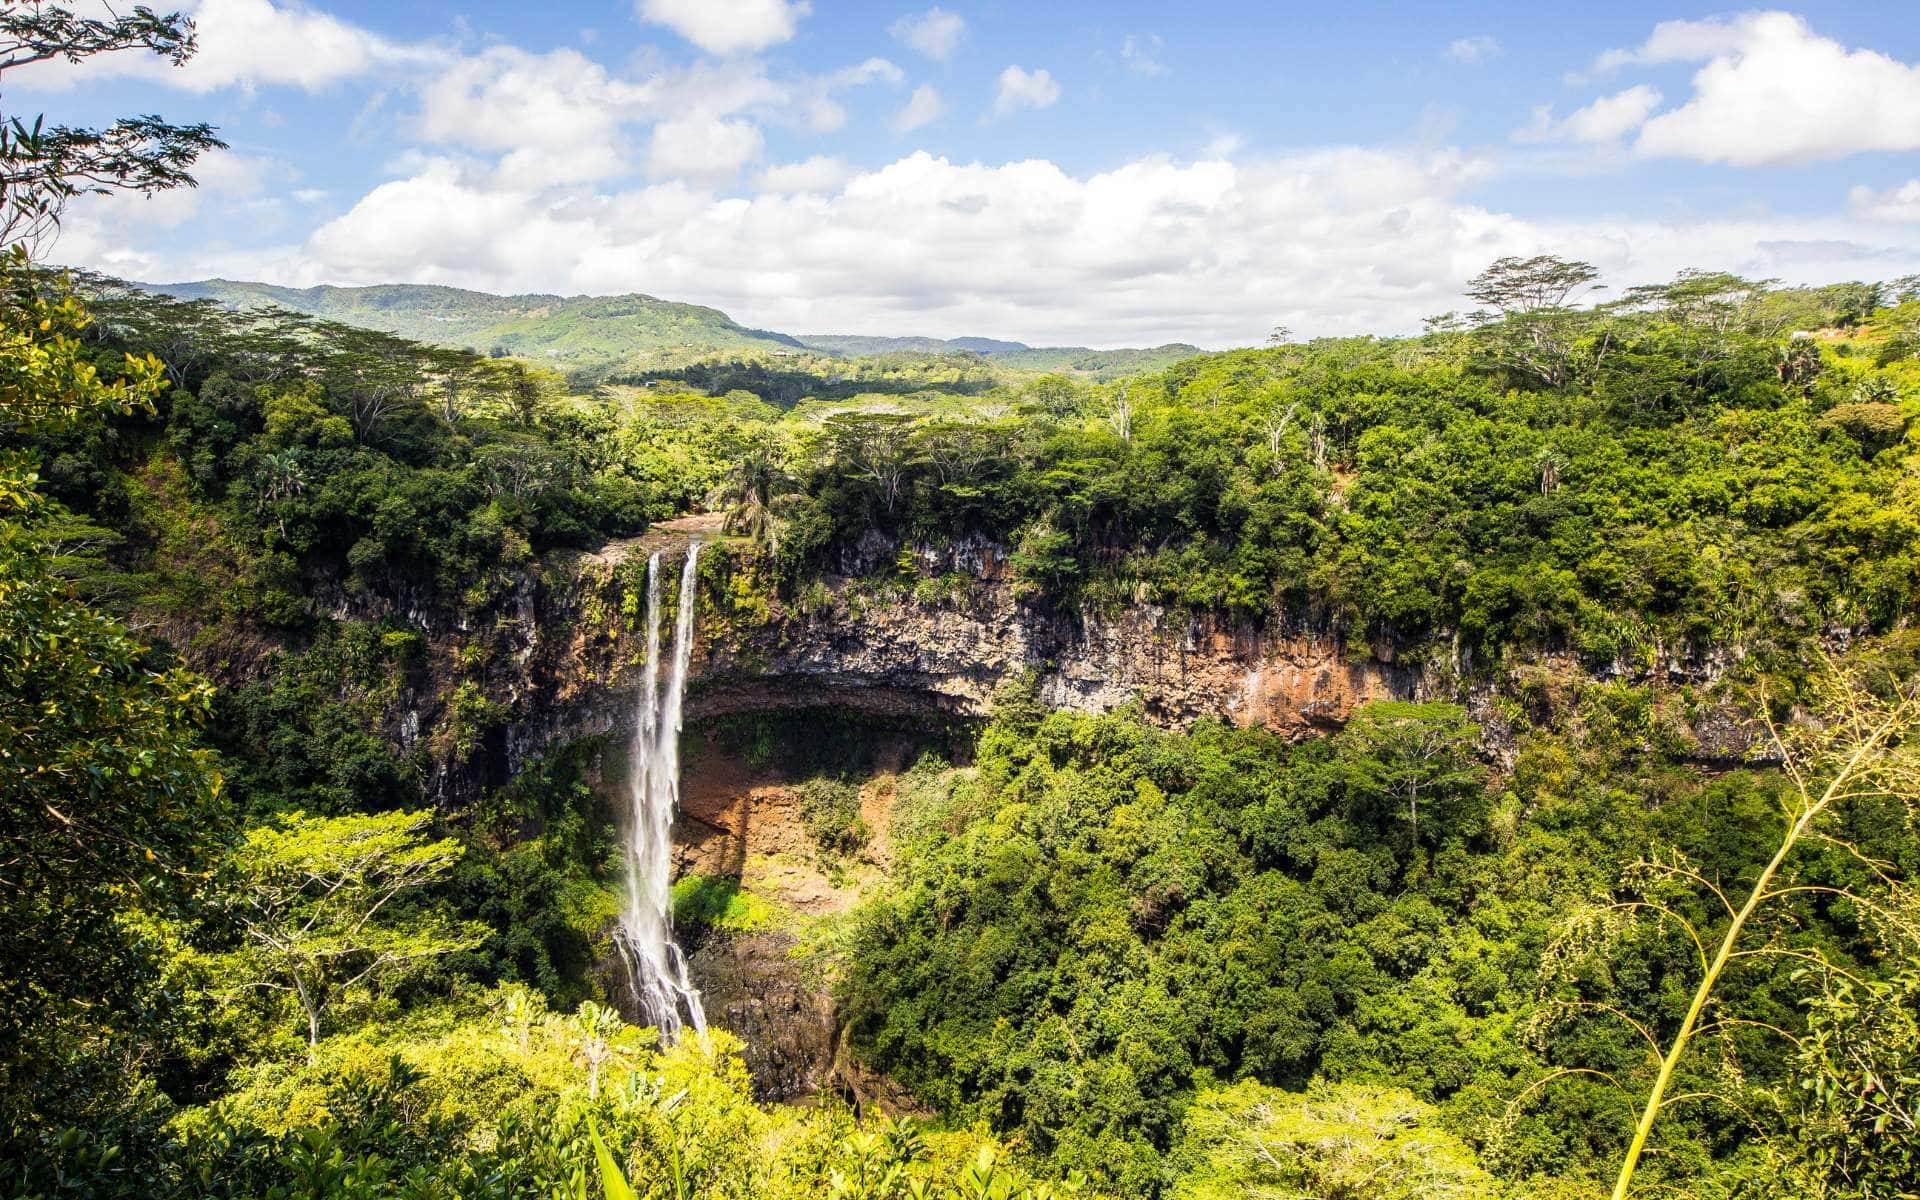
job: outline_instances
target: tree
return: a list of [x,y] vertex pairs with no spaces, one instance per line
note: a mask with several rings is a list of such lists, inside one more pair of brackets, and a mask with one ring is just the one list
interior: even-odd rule
[[[59,571],[55,509],[39,494],[36,464],[23,453],[0,450],[0,956],[9,966],[0,976],[0,1095],[21,1096],[22,1075],[45,1068],[54,1056],[32,1051],[42,1039],[53,1045],[69,1034],[68,1018],[90,1022],[117,1013],[145,958],[119,919],[149,908],[178,906],[194,883],[199,845],[218,829],[219,774],[196,736],[212,702],[212,686],[188,671],[154,665],[147,648],[116,622],[81,603]],[[89,418],[147,407],[165,384],[159,362],[128,357],[124,377],[103,379],[80,343],[88,317],[76,300],[25,274],[23,254],[0,260],[0,433],[21,435],[69,429]]]
[[896,507],[909,465],[908,450],[913,418],[905,413],[849,413],[833,417],[826,423],[835,455],[841,463],[876,485],[886,511],[891,514]]
[[1272,469],[1276,475],[1282,473],[1284,462],[1282,455],[1284,437],[1298,410],[1298,402],[1289,403],[1282,409],[1277,399],[1261,415],[1260,428],[1267,441],[1267,447],[1272,460]]
[[566,395],[565,379],[556,372],[536,367],[516,359],[486,360],[480,364],[486,393],[505,407],[512,422],[522,428],[530,428],[537,423],[541,409]]
[[1544,255],[1526,259],[1509,256],[1499,259],[1469,281],[1467,296],[1505,316],[1523,315],[1563,309],[1577,292],[1596,286],[1598,272],[1588,263]]
[[[104,128],[76,128],[0,113],[0,243],[30,242],[57,226],[67,202],[80,195],[124,191],[147,195],[194,184],[189,168],[202,153],[225,147],[208,124],[172,125],[154,114],[120,118]],[[10,3],[0,10],[0,75],[13,68],[57,60],[77,65],[94,56],[130,50],[149,52],[178,67],[196,50],[192,22],[179,13],[161,15],[142,5],[123,16],[109,9],[101,16],[82,16],[64,6],[36,3]]]
[[1304,1093],[1287,1092],[1248,1081],[1202,1094],[1188,1110],[1174,1158],[1181,1175],[1171,1194],[1177,1200],[1216,1200],[1252,1196],[1305,1200],[1328,1197],[1374,1200],[1492,1200],[1503,1193],[1497,1180],[1476,1163],[1470,1146],[1438,1126],[1437,1113],[1403,1089],[1317,1082]]
[[1485,347],[1502,366],[1530,377],[1548,387],[1561,387],[1570,381],[1573,344],[1584,323],[1583,315],[1569,306],[1575,294],[1596,287],[1597,273],[1590,264],[1544,255],[1526,259],[1505,256],[1469,281],[1467,295],[1487,307],[1469,316]]
[[1473,757],[1477,729],[1460,706],[1441,703],[1377,702],[1358,708],[1342,732],[1337,759],[1346,788],[1366,807],[1383,801],[1406,816],[1412,843],[1419,844],[1422,801],[1430,805],[1430,826],[1436,817],[1443,834],[1462,832],[1469,812],[1485,802],[1482,787],[1484,773]]
[[321,321],[316,330],[325,335],[333,351],[324,370],[329,391],[345,399],[357,439],[363,443],[376,442],[387,419],[403,408],[418,404],[428,352],[424,349],[385,334]]
[[1837,1200],[1900,1200],[1920,1193],[1920,971],[1908,967],[1890,981],[1855,981],[1837,977],[1811,1007],[1807,1032],[1795,1049],[1802,1103],[1791,1136],[1795,1164],[1818,1181],[1818,1194]]
[[482,944],[488,932],[483,925],[453,920],[444,907],[425,901],[419,893],[450,873],[463,853],[456,839],[424,840],[432,812],[395,812],[327,818],[296,813],[251,830],[229,861],[231,909],[249,945],[229,961],[254,986],[293,995],[304,1017],[311,1055],[320,1038],[323,1017],[330,1005],[351,988],[402,966]]
[[1102,418],[1118,439],[1124,442],[1132,439],[1135,408],[1133,390],[1129,385],[1122,383],[1112,387]]
[[778,448],[767,438],[746,446],[723,482],[708,498],[708,504],[722,506],[725,510],[724,531],[772,545],[779,525],[773,508],[777,501],[791,497],[793,482]]

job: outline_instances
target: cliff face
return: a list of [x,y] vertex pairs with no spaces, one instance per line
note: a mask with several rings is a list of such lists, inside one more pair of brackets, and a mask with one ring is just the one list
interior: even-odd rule
[[[1522,680],[1545,681],[1547,693],[1596,678],[1572,660],[1549,657],[1507,667],[1504,683],[1463,684],[1449,672],[1394,659],[1389,649],[1357,657],[1331,633],[1191,618],[1139,603],[1113,612],[1057,613],[1022,603],[998,546],[976,544],[920,553],[915,585],[874,584],[874,574],[825,580],[794,607],[768,597],[737,569],[745,550],[717,546],[703,557],[699,620],[686,713],[689,721],[735,712],[835,705],[895,716],[983,716],[1001,682],[1031,674],[1043,701],[1057,707],[1098,712],[1137,702],[1150,720],[1176,727],[1208,716],[1297,736],[1336,729],[1357,705],[1380,699],[1446,699],[1465,703],[1482,724],[1496,757],[1507,748],[1505,716]],[[665,605],[689,541],[718,542],[717,519],[698,516],[673,522],[591,554],[553,557],[522,577],[505,600],[483,613],[410,610],[403,615],[427,635],[426,672],[401,692],[386,733],[401,750],[423,752],[432,797],[456,808],[507,780],[543,751],[598,734],[623,739],[635,720],[635,694],[644,660],[645,573],[650,553],[661,553]],[[1680,738],[1708,763],[1743,758],[1749,753],[1747,734],[1724,706],[1701,705],[1697,697],[1670,707]],[[1639,683],[1710,685],[1728,662],[1656,663],[1622,674]],[[461,710],[460,691],[485,700]]]
[[[942,581],[936,595],[828,579],[804,610],[758,600],[746,613],[722,596],[704,596],[686,711],[689,720],[742,711],[835,705],[893,715],[985,716],[1002,681],[1033,673],[1042,700],[1057,707],[1100,712],[1138,701],[1152,720],[1177,727],[1207,716],[1299,734],[1338,726],[1354,706],[1374,699],[1423,697],[1429,690],[1420,669],[1371,657],[1355,662],[1333,638],[1185,620],[1143,604],[1109,615],[1048,613],[1020,602],[997,547],[976,545],[926,555],[926,577]],[[667,573],[676,570],[689,539],[716,537],[711,519],[689,519],[592,555],[550,564],[515,607],[497,618],[488,688],[511,714],[489,740],[501,752],[496,765],[447,763],[436,769],[435,790],[445,799],[517,770],[545,747],[629,727],[643,655],[646,557],[658,549]]]

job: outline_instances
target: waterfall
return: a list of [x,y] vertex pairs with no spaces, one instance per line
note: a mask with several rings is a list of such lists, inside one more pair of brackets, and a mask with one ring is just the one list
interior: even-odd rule
[[650,555],[647,570],[647,631],[645,667],[639,717],[632,742],[626,896],[618,940],[644,1017],[659,1030],[663,1041],[672,1041],[686,1023],[702,1034],[707,1027],[699,993],[689,980],[684,956],[674,940],[671,921],[671,828],[679,797],[679,746],[683,690],[691,655],[698,542],[690,544],[681,572],[670,668],[661,689],[660,552]]

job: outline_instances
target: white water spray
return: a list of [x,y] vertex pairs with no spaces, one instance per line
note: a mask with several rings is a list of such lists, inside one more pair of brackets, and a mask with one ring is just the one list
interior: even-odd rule
[[702,1034],[707,1027],[699,993],[689,980],[684,956],[674,940],[671,921],[671,828],[679,797],[679,742],[684,685],[691,654],[698,542],[690,544],[681,574],[670,668],[662,691],[660,664],[660,553],[650,555],[647,572],[647,650],[639,719],[633,739],[630,790],[631,816],[627,844],[627,887],[619,941],[644,1017],[659,1030],[663,1041],[672,1041],[686,1023]]

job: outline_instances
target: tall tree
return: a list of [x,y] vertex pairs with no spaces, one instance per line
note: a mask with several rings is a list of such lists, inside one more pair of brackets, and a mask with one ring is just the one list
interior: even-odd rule
[[1484,805],[1483,772],[1474,758],[1477,729],[1460,706],[1442,703],[1376,702],[1357,709],[1341,735],[1337,760],[1343,782],[1360,807],[1389,810],[1405,819],[1412,843],[1419,844],[1424,804],[1430,835],[1437,828],[1440,836],[1463,832],[1468,818]]
[[[208,124],[171,124],[155,114],[124,117],[97,129],[48,124],[43,114],[29,121],[14,113],[0,114],[0,243],[31,242],[57,226],[67,202],[78,196],[123,191],[146,195],[195,184],[189,168],[202,153],[225,147]],[[129,51],[151,53],[178,67],[196,51],[193,22],[177,12],[161,15],[142,5],[123,15],[104,8],[98,15],[83,15],[62,5],[16,1],[0,8],[0,74],[29,64],[59,62],[76,65],[96,56]]]
[[[183,670],[157,667],[142,644],[117,623],[83,604],[60,572],[57,512],[39,493],[36,464],[24,453],[0,449],[0,957],[9,967],[0,978],[0,1096],[22,1096],[27,1076],[47,1069],[58,1056],[34,1048],[73,1040],[75,1027],[116,1012],[145,961],[116,916],[179,902],[194,880],[199,845],[212,833],[219,778],[194,733],[212,701],[209,684]],[[102,378],[81,342],[88,316],[73,298],[48,289],[17,252],[0,264],[0,437],[62,430],[103,414],[145,408],[166,384],[157,360],[127,358],[120,378]]]
[[1503,257],[1469,281],[1467,296],[1485,306],[1467,318],[1480,333],[1484,346],[1502,366],[1552,389],[1571,382],[1573,344],[1585,325],[1582,313],[1571,305],[1576,295],[1597,288],[1598,274],[1589,263],[1546,255],[1525,258]]
[[464,853],[456,839],[428,841],[423,834],[433,814],[403,811],[327,818],[294,814],[250,831],[229,862],[231,908],[249,944],[228,963],[250,986],[291,994],[303,1017],[311,1053],[321,1037],[323,1016],[337,999],[360,983],[374,984],[401,967],[480,944],[488,933],[483,926],[454,919],[444,906],[427,901],[422,892],[448,875]]

